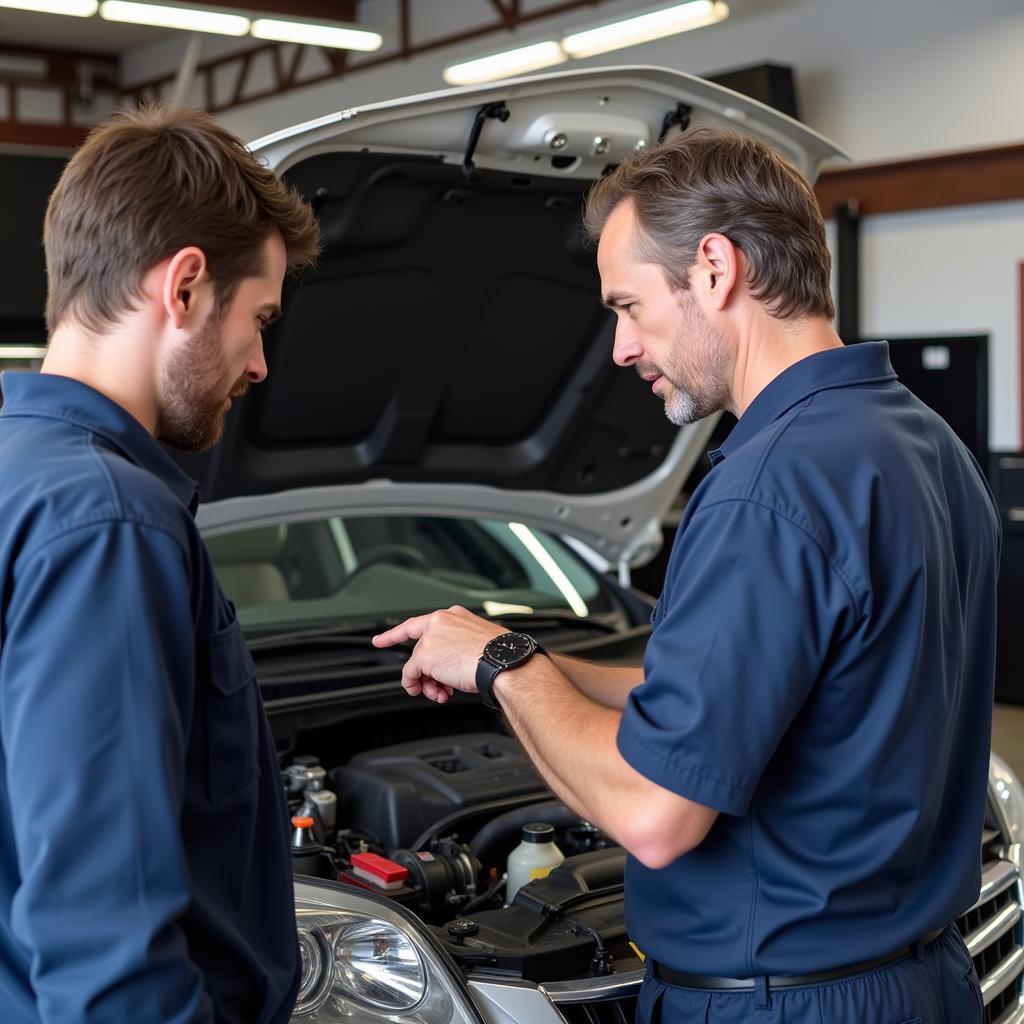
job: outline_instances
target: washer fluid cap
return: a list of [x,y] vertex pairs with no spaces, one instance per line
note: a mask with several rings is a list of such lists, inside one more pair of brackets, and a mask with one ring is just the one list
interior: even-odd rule
[[547,823],[537,822],[539,823],[529,823],[523,826],[521,834],[521,838],[523,842],[537,843],[543,843],[554,842],[555,832],[554,827]]

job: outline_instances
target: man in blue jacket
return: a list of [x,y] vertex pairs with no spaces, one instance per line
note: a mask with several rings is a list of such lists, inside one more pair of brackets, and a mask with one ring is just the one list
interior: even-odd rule
[[613,359],[637,371],[679,425],[727,408],[740,418],[684,512],[641,673],[539,654],[528,636],[505,634],[460,608],[409,620],[376,639],[378,645],[417,640],[402,676],[407,692],[445,701],[453,688],[475,691],[500,708],[555,792],[627,848],[626,905],[630,936],[647,955],[640,1020],[702,1024],[971,1024],[982,1019],[981,994],[971,960],[952,922],[977,900],[990,737],[999,520],[982,471],[948,426],[897,382],[885,343],[844,346],[833,330],[826,237],[813,192],[799,172],[761,141],[697,128],[622,165],[596,186],[588,201],[587,226],[596,239],[604,302],[618,317]]
[[216,442],[233,398],[267,375],[260,332],[278,313],[285,270],[314,260],[319,240],[311,210],[234,137],[205,115],[155,106],[122,115],[94,131],[68,164],[51,198],[46,218],[49,350],[40,374],[4,374],[0,426],[0,758],[0,1019],[6,1024],[45,1022],[164,1024],[285,1022],[295,1001],[299,967],[284,803],[275,753],[246,646],[193,522],[198,491],[157,442],[196,452]]

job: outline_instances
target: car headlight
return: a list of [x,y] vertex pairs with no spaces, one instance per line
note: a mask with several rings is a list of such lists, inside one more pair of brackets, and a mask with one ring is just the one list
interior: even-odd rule
[[1011,844],[1024,844],[1024,795],[1020,782],[1004,760],[993,752],[990,759],[989,779],[990,791],[995,795],[997,811],[1001,816]]
[[434,938],[404,909],[386,899],[339,885],[295,881],[295,900],[301,964],[301,982],[292,1021],[297,1024],[370,1024],[399,1021],[414,1024],[480,1024],[481,1018],[469,999],[460,976]]

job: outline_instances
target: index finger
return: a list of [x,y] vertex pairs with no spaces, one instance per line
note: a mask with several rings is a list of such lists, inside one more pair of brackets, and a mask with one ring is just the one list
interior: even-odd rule
[[387,647],[410,640],[418,640],[423,634],[430,616],[422,615],[409,618],[398,625],[371,638],[373,645],[378,648]]

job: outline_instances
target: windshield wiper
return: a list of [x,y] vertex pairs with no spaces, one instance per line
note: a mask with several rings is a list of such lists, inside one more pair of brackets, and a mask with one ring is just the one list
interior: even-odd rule
[[580,616],[568,609],[550,608],[536,610],[529,612],[504,612],[498,615],[491,616],[492,621],[517,629],[526,625],[534,627],[550,627],[573,626],[586,629],[594,629],[609,633],[616,633],[621,630],[622,624],[617,615],[587,616]]
[[[308,646],[328,646],[380,650],[371,646],[371,637],[402,622],[405,618],[392,616],[381,620],[347,621],[330,625],[305,628],[280,632],[263,632],[247,637],[248,646],[253,652]],[[551,608],[524,612],[504,612],[489,619],[514,630],[527,626],[537,629],[547,628],[554,629],[568,626],[613,634],[621,631],[621,623],[617,617],[580,617],[569,609]],[[408,654],[414,643],[410,641],[380,651],[384,653],[389,650]]]
[[[350,621],[326,626],[313,627],[283,632],[262,632],[246,639],[250,650],[261,650],[300,646],[313,646],[326,643],[335,646],[377,650],[371,646],[371,638],[403,620],[398,618],[390,618],[386,620],[368,620],[357,622]],[[394,645],[399,650],[411,647],[411,643]]]

